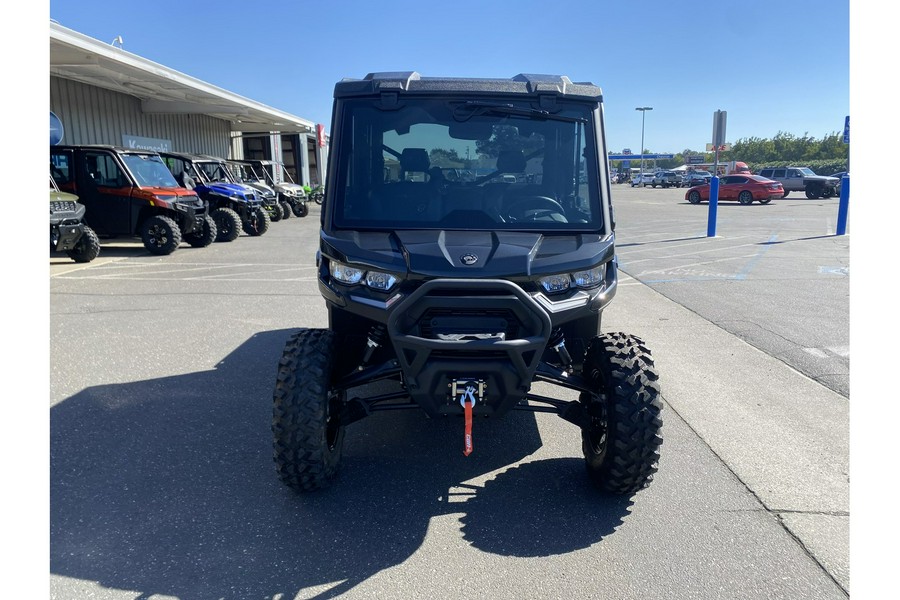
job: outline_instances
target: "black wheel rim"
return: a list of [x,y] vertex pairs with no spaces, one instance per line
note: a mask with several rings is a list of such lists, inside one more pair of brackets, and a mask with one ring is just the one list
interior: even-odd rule
[[[598,394],[592,393],[587,396],[588,402],[583,406],[589,418],[588,428],[584,430],[584,438],[592,455],[602,461],[606,453],[608,441],[608,416],[605,398]],[[604,376],[596,368],[591,370],[589,380],[593,382],[594,389],[602,389]]]
[[169,231],[165,226],[159,225],[154,225],[148,229],[148,242],[155,247],[160,248],[164,247],[169,241]]
[[595,396],[592,396],[591,402],[586,408],[590,416],[590,423],[589,427],[585,432],[585,438],[589,446],[591,454],[602,460],[606,453],[608,441],[608,422],[606,416],[606,410],[603,402]]
[[341,423],[338,417],[340,406],[340,400],[338,395],[332,395],[327,403],[326,416],[325,440],[327,445],[330,450],[334,450],[338,442],[341,429]]

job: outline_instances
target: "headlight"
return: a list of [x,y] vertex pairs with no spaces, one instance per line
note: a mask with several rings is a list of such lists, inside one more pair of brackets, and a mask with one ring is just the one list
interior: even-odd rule
[[346,284],[351,285],[359,283],[365,273],[363,270],[332,261],[330,264],[330,272],[333,277],[340,282]]
[[541,278],[540,283],[544,290],[548,293],[558,293],[569,289],[571,284],[571,276],[568,274],[560,274]]
[[355,285],[361,283],[374,290],[383,292],[391,289],[400,281],[397,276],[387,273],[376,271],[366,271],[362,269],[343,264],[332,260],[329,265],[329,269],[332,277],[339,282],[348,285]]
[[550,294],[560,293],[569,289],[573,286],[583,289],[588,289],[596,287],[602,284],[605,271],[605,265],[588,270],[571,273],[557,274],[541,278],[539,282],[544,291]]
[[381,291],[386,291],[392,288],[397,282],[397,278],[390,274],[373,271],[369,271],[366,275],[366,285],[371,288]]
[[605,268],[602,266],[585,271],[581,271],[571,274],[576,286],[587,289],[599,286],[603,281]]

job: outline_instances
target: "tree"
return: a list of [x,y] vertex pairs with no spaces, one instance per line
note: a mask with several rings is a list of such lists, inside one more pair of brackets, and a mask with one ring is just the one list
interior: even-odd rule
[[729,152],[720,154],[720,160],[739,160],[747,163],[764,164],[783,162],[806,163],[812,161],[846,161],[848,157],[848,147],[843,144],[841,135],[836,132],[817,140],[806,133],[802,136],[796,136],[792,134],[779,131],[773,139],[767,139],[755,137],[738,139]]
[[431,150],[429,156],[430,164],[435,166],[446,167],[455,167],[460,165],[465,162],[464,159],[460,158],[456,149],[449,149],[451,150],[435,148]]
[[476,146],[478,154],[487,157],[495,158],[499,156],[500,151],[507,150],[522,150],[526,156],[530,155],[537,149],[543,146],[543,139],[539,136],[534,136],[526,138],[519,135],[518,128],[513,126],[499,125],[494,126],[493,134],[489,140],[476,140]]

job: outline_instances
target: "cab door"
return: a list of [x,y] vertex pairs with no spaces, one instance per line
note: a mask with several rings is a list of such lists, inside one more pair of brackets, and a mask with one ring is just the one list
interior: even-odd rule
[[803,172],[795,168],[787,168],[786,177],[783,185],[785,189],[796,190],[802,191],[804,188],[804,177]]
[[112,152],[91,149],[80,151],[78,163],[79,173],[79,195],[87,208],[85,217],[87,222],[98,234],[114,236],[131,235],[135,233],[132,215],[132,194],[134,186]]

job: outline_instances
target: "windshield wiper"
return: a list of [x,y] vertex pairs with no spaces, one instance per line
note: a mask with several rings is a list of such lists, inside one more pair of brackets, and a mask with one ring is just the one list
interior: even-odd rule
[[[456,106],[452,112],[453,118],[458,121],[465,121],[476,115],[491,113],[524,116],[540,119],[556,120],[565,122],[576,123],[586,123],[588,119],[577,117],[571,117],[553,114],[548,111],[517,106],[510,104],[481,101],[467,101]],[[461,114],[461,109],[472,109],[468,114]]]

